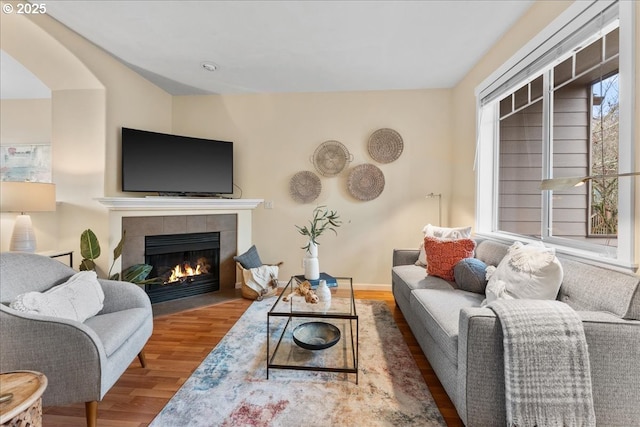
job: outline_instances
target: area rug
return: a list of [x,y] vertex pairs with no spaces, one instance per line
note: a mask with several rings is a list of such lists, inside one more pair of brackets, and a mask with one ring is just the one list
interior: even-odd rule
[[357,310],[359,317],[359,382],[355,383],[355,374],[270,369],[266,379],[266,318],[274,300],[269,299],[253,303],[152,422],[151,427],[200,426],[280,426],[284,427],[295,426],[315,427],[334,426],[440,426],[446,425],[400,332],[386,304],[380,301],[357,300]]

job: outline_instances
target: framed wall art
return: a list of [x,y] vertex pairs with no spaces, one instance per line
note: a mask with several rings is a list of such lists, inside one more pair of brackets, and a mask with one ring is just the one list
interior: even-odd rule
[[26,144],[0,145],[0,180],[5,181],[52,182],[51,161],[51,144],[42,144]]

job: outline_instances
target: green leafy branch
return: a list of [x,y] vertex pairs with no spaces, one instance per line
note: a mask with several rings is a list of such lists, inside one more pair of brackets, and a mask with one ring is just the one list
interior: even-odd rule
[[[80,239],[81,256],[83,257],[79,267],[80,271],[96,270],[95,259],[101,255],[101,248],[97,236],[90,228],[82,232]],[[150,281],[147,277],[152,270],[152,266],[147,264],[136,264],[129,267],[122,272],[122,280],[138,284],[142,284]],[[120,274],[116,273],[112,275],[111,273],[116,261],[122,254],[126,233],[125,231],[121,239],[114,249],[113,254],[113,262],[109,268],[108,277],[111,280],[120,280]]]
[[337,236],[337,232],[336,228],[340,227],[342,223],[339,219],[337,211],[330,210],[325,206],[317,206],[313,212],[313,217],[309,222],[309,226],[301,226],[295,225],[300,234],[308,237],[309,241],[306,246],[301,248],[309,251],[311,243],[318,245],[317,238],[321,236],[325,231],[330,230]]

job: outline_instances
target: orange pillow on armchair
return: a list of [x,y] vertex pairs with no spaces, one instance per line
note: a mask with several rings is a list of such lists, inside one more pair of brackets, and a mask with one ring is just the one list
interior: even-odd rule
[[454,281],[454,267],[460,260],[473,257],[476,244],[474,240],[470,239],[444,240],[428,236],[424,238],[424,245],[428,263],[426,272],[430,275],[440,277],[448,281]]

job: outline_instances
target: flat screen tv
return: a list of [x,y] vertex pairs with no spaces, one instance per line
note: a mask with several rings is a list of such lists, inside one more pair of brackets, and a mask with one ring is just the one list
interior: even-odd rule
[[173,135],[127,128],[122,128],[122,191],[133,192],[155,192],[161,195],[228,195],[233,193],[233,146],[232,142]]

